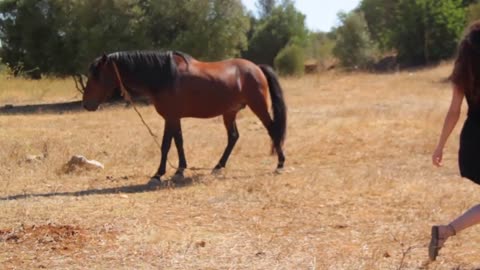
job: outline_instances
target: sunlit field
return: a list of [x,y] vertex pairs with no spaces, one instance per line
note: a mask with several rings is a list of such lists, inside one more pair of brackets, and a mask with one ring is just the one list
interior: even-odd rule
[[14,79],[9,75],[0,73],[0,105],[11,104],[38,103],[57,102],[77,100],[81,98],[81,94],[76,90],[73,79],[71,78],[60,79],[46,78],[42,80],[28,80]]
[[[427,249],[431,225],[449,221],[480,200],[480,188],[457,175],[458,126],[446,149],[444,167],[439,170],[431,166],[430,155],[435,145],[450,99],[450,85],[445,82],[451,68],[448,63],[435,68],[384,75],[332,72],[281,80],[289,108],[288,133],[286,143],[286,170],[281,174],[273,174],[277,159],[270,155],[270,142],[266,131],[255,116],[246,108],[237,120],[240,138],[225,170],[217,176],[209,174],[226,145],[226,132],[221,119],[184,119],[182,123],[188,165],[198,170],[187,170],[184,181],[164,188],[152,189],[145,185],[158,167],[161,152],[133,110],[122,106],[111,107],[95,112],[0,116],[0,264],[2,269],[353,269],[472,269],[480,267],[480,227],[469,229],[448,241],[436,262],[428,262]],[[1,77],[0,82],[0,104],[70,101],[81,98],[71,80],[28,81]],[[105,164],[104,171],[79,171],[67,174],[62,168],[76,153]],[[146,106],[138,108],[158,136],[163,133],[163,121],[153,108]],[[177,164],[176,149],[172,147],[169,157],[173,167]],[[27,155],[39,155],[44,158],[27,162]],[[166,180],[176,171],[169,165]]]

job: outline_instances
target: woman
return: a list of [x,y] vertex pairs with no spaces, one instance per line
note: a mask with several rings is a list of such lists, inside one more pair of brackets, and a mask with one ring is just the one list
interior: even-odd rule
[[[460,137],[460,146],[458,159],[460,172],[462,177],[469,179],[480,185],[480,21],[471,25],[467,34],[460,44],[458,54],[451,77],[453,85],[453,94],[449,110],[446,116],[438,144],[432,156],[433,165],[442,166],[443,149],[449,136],[457,123],[459,118],[464,97],[468,104],[468,115],[463,127]],[[429,249],[429,256],[431,260],[435,260],[440,250],[445,242],[448,238],[465,229],[480,222],[480,204],[473,207],[447,225],[432,226],[431,238]]]

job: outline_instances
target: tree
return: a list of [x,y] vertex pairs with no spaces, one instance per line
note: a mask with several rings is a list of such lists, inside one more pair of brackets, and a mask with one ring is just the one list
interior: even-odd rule
[[470,5],[478,3],[478,0],[463,0],[462,3],[463,6],[466,7],[470,6]]
[[240,0],[56,0],[6,0],[0,2],[0,39],[2,43],[0,58],[14,68],[25,71],[34,70],[40,73],[64,76],[85,71],[92,60],[103,53],[126,50],[163,49],[182,50],[196,57],[207,60],[215,60],[237,56],[247,45],[247,32],[249,28],[249,19]]
[[337,38],[333,53],[340,61],[343,66],[352,68],[355,67],[364,68],[373,61],[376,53],[374,43],[371,39],[370,36],[367,25],[362,13],[356,12],[349,13],[339,13],[338,16],[341,22],[341,26],[337,29],[336,34]]
[[305,47],[306,45],[308,32],[305,25],[305,16],[297,10],[292,1],[285,1],[280,5],[276,6],[272,11],[270,15],[260,20],[254,31],[254,32],[250,41],[248,50],[244,52],[243,56],[257,63],[272,65],[274,64],[274,60],[278,53],[289,44],[295,44],[301,47]]
[[246,34],[249,29],[249,20],[245,13],[244,7],[239,0],[203,0],[201,1],[190,1],[186,11],[190,19],[187,23],[190,27],[184,32],[182,32],[172,44],[177,48],[188,50],[199,57],[208,60],[218,60],[239,55],[241,51],[247,47],[247,41]]
[[329,33],[319,32],[313,32],[308,34],[308,42],[307,46],[305,50],[305,57],[310,60],[312,59],[316,60],[319,65],[325,65],[329,60],[333,59],[333,49],[335,46],[335,42],[336,38]]
[[67,18],[65,13],[63,12],[65,7],[61,5],[60,1],[50,0],[35,0],[13,1],[5,1],[0,3],[0,32],[2,43],[2,48],[0,58],[12,68],[16,74],[23,72],[30,74],[30,76],[38,78],[41,70],[55,70],[64,57],[63,52],[65,33],[58,28],[65,23]]
[[459,38],[465,26],[466,16],[466,6],[469,6],[469,17],[475,17],[477,12],[475,8],[477,0],[393,0],[389,1],[375,0],[363,0],[359,8],[365,15],[372,38],[383,51],[397,50],[399,62],[407,66],[434,63],[450,57],[455,50]]
[[154,48],[173,49],[182,50],[204,60],[217,60],[240,55],[241,50],[247,48],[247,33],[250,29],[249,18],[246,13],[244,6],[237,0],[200,0],[196,1],[182,0],[160,0],[156,1],[149,1],[145,8],[147,17],[145,26],[150,37],[151,35]]
[[263,18],[269,16],[275,7],[276,5],[276,0],[258,0],[257,4],[256,5],[259,11],[260,18]]
[[0,3],[0,30],[3,46],[0,57],[15,70],[31,73],[36,76],[41,73],[63,76],[86,70],[89,62],[95,57],[104,52],[141,48],[146,44],[146,39],[136,18],[142,18],[135,0],[68,0],[11,0]]
[[392,30],[395,25],[394,17],[392,16],[395,12],[399,0],[391,0],[387,1],[383,0],[362,0],[359,6],[359,10],[364,14],[372,40],[376,42],[379,48],[383,50],[388,50],[392,48],[391,39],[392,34]]
[[116,51],[150,48],[151,41],[146,34],[144,23],[144,14],[137,0],[80,0],[78,1],[73,1],[75,11],[71,13],[67,31],[70,44],[68,49],[72,51],[76,68],[76,72],[85,71],[91,61],[103,53],[108,53]]
[[396,8],[395,17],[395,25],[392,31],[392,46],[398,50],[399,61],[407,65],[419,65],[433,63],[452,56],[456,48],[458,40],[465,26],[465,10],[462,5],[462,0],[400,0]]

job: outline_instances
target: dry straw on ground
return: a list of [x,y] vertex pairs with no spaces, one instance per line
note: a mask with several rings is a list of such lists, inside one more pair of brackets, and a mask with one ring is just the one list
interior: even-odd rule
[[[212,176],[208,170],[187,171],[191,184],[152,191],[144,186],[159,164],[159,150],[133,111],[122,107],[111,108],[92,113],[87,112],[0,117],[0,265],[6,269],[272,269],[470,269],[480,266],[480,228],[472,228],[449,240],[436,263],[428,263],[426,247],[431,224],[449,220],[479,201],[479,187],[458,177],[456,159],[458,127],[445,151],[445,168],[435,169],[430,164],[430,158],[450,97],[449,84],[444,82],[450,70],[450,64],[433,69],[385,75],[329,73],[282,80],[289,108],[289,129],[286,143],[287,169],[283,175],[272,174],[276,161],[270,154],[267,133],[248,109],[241,113],[238,124],[241,137],[226,170],[221,175]],[[184,119],[183,125],[186,154],[190,167],[213,168],[226,143],[226,134],[220,118],[208,120]],[[36,82],[0,79],[1,103],[69,100],[76,95],[72,82],[56,80]],[[60,170],[73,154],[81,154],[104,163],[106,170],[66,174]],[[163,122],[151,107],[141,107],[141,112],[158,135],[162,134]],[[44,155],[44,159],[34,162],[25,162],[27,155]],[[176,165],[176,150],[171,150],[170,159]],[[29,93],[31,87],[47,91]],[[169,177],[175,169],[169,168]]]

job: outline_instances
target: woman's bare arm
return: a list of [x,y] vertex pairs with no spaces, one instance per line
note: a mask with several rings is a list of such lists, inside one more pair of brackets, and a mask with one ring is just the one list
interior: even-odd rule
[[447,141],[449,137],[456,125],[458,121],[460,116],[462,103],[464,98],[464,92],[460,89],[454,87],[453,91],[452,98],[449,110],[446,116],[439,140],[436,148],[432,156],[432,161],[434,165],[438,166],[442,165],[443,154],[443,150]]

